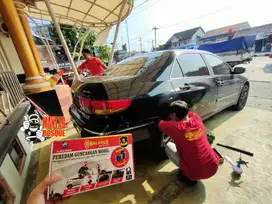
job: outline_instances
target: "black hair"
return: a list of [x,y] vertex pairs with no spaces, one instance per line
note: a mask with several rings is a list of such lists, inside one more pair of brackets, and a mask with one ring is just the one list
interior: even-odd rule
[[170,112],[171,114],[175,113],[175,114],[179,119],[183,119],[187,115],[189,111],[188,105],[185,101],[177,100],[179,101],[175,101],[170,104]]
[[90,50],[88,49],[83,49],[82,52],[83,53],[91,54]]

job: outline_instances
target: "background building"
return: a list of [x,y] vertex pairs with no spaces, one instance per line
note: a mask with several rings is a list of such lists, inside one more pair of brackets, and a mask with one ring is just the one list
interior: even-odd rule
[[220,28],[214,29],[206,32],[206,34],[201,38],[200,43],[207,43],[216,42],[220,42],[232,39],[234,35],[235,35],[237,31],[245,29],[250,28],[250,26],[248,22],[244,22],[238,24],[227,26]]
[[197,27],[188,30],[177,33],[176,33],[169,39],[165,45],[165,49],[192,49],[196,47],[196,43],[205,35],[204,29],[203,31],[202,27]]

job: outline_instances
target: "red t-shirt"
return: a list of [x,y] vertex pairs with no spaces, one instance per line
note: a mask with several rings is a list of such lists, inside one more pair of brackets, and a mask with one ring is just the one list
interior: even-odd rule
[[90,57],[92,58],[89,58],[78,67],[78,70],[81,71],[85,69],[86,69],[90,72],[92,76],[98,75],[104,72],[106,70],[101,66],[103,65],[102,61],[98,58],[94,57]]
[[205,179],[212,177],[217,171],[219,164],[219,158],[213,150],[209,143],[206,135],[206,131],[201,119],[196,113],[189,112],[189,121],[159,121],[159,127],[161,131],[171,137],[176,145],[178,153],[180,157],[180,170],[188,177],[192,180],[196,180]]

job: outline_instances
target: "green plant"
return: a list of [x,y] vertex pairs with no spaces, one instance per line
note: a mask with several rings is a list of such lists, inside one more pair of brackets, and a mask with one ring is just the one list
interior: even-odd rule
[[111,47],[108,45],[102,45],[97,47],[98,49],[98,55],[100,56],[98,56],[102,61],[107,62],[109,61],[109,59],[111,52]]
[[[82,40],[85,34],[86,30],[85,28],[79,28],[71,26],[66,25],[64,29],[62,26],[61,30],[65,39],[66,42],[70,52],[72,53],[76,44],[79,39]],[[87,37],[84,43],[83,48],[88,49],[92,51],[92,48],[94,43],[96,39],[96,36],[94,32],[90,32],[90,33]],[[54,40],[55,41],[57,45],[61,45],[61,42],[59,38],[53,23],[48,27],[52,40]],[[80,50],[80,42],[77,47],[76,52],[79,52]]]

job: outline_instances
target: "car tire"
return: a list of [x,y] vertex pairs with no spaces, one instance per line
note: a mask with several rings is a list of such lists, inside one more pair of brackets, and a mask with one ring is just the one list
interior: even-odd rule
[[240,93],[240,94],[237,104],[232,107],[235,110],[241,110],[245,107],[248,97],[249,89],[249,85],[247,84],[245,84],[242,89]]
[[70,189],[74,186],[71,184],[70,184],[66,187],[69,189]]
[[149,141],[150,143],[150,148],[151,154],[150,154],[153,160],[159,162],[168,159],[168,158],[163,147],[162,143],[164,136],[164,135],[159,129],[157,125],[153,125],[149,127],[149,131],[150,137]]

